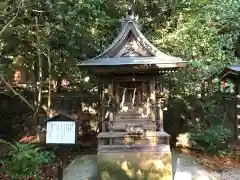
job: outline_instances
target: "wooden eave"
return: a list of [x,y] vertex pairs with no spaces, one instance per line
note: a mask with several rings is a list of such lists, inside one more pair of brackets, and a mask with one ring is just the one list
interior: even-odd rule
[[179,67],[166,68],[162,68],[160,69],[157,67],[151,66],[147,67],[143,67],[142,65],[140,66],[120,66],[123,68],[121,68],[118,66],[105,67],[89,68],[88,71],[94,74],[99,75],[107,76],[112,75],[122,75],[120,76],[129,75],[133,75],[131,74],[138,75],[154,75],[165,74],[171,72],[173,72],[179,69]]

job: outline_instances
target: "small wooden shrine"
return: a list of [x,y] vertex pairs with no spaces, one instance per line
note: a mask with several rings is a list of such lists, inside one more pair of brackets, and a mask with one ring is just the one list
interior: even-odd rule
[[[227,79],[231,81],[234,85],[235,86],[234,91],[234,92],[236,99],[236,114],[235,116],[236,118],[234,130],[234,140],[236,140],[240,141],[240,82],[240,65],[233,65],[235,66],[231,66],[223,68],[219,73],[215,74],[214,75],[213,77],[217,76],[223,83],[227,83],[226,82]],[[225,86],[227,85],[223,85]],[[227,87],[223,87],[225,88]]]
[[214,76],[216,76],[216,75],[224,82],[226,82],[226,79],[228,79],[232,81],[234,83],[235,87],[236,104],[235,117],[236,117],[234,125],[233,134],[234,138],[233,136],[235,143],[234,141],[233,150],[235,151],[237,160],[240,164],[240,82],[240,65],[235,65],[227,67],[226,67],[221,70],[220,73],[215,74]]
[[[101,99],[102,121],[102,131],[98,136],[98,163],[99,171],[103,180],[110,179],[138,179],[139,176],[146,177],[150,180],[155,178],[152,176],[161,177],[165,177],[165,179],[172,179],[171,174],[171,156],[169,142],[169,135],[163,131],[163,114],[161,106],[161,92],[164,88],[158,88],[155,81],[161,81],[163,75],[171,72],[185,66],[186,62],[179,58],[164,54],[148,41],[141,31],[138,22],[138,17],[131,15],[127,15],[122,21],[121,31],[111,45],[102,53],[96,57],[81,64],[79,66],[90,70],[96,74],[99,79],[99,91]],[[129,168],[126,162],[131,164],[132,168],[130,175],[127,169]],[[114,174],[112,168],[118,168],[119,175]],[[152,171],[156,174],[150,173],[146,173]],[[160,90],[157,94],[156,89]],[[155,170],[151,169],[155,166]]]

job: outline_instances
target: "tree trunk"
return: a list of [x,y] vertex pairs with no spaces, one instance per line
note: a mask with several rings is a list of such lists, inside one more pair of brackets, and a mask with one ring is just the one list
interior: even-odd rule
[[41,54],[40,49],[40,43],[39,28],[38,19],[36,15],[35,17],[36,29],[36,48],[38,60],[38,80],[37,84],[38,90],[36,110],[34,117],[34,122],[35,120],[38,126],[39,122],[39,121],[37,116],[39,111],[40,105],[41,107],[42,93],[42,81],[43,77],[42,62]]
[[48,71],[49,75],[48,86],[48,101],[47,108],[48,118],[50,114],[51,104],[51,95],[52,91],[51,86],[51,82],[52,78],[51,73],[51,63],[50,50],[50,46],[48,49],[48,67],[49,67]]

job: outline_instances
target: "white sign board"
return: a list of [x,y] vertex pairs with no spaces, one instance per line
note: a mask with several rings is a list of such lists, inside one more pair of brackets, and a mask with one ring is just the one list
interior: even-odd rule
[[46,143],[49,144],[75,144],[76,138],[76,123],[73,121],[49,121],[47,122],[46,135]]

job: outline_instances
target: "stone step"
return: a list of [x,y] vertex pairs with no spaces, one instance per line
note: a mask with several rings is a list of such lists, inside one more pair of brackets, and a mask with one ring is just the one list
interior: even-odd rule
[[168,145],[142,145],[137,144],[133,145],[102,145],[98,147],[98,152],[129,152],[127,151],[132,152],[147,152],[151,151],[156,152],[170,152],[170,146]]
[[[102,138],[103,139],[108,138],[106,139],[111,138],[122,138],[126,136],[126,133],[124,132],[102,132],[100,133],[99,133],[97,137],[98,139]],[[153,131],[149,132],[145,132],[145,136],[150,137],[170,137],[170,135],[165,132]],[[132,136],[131,134],[130,136]]]
[[136,112],[120,112],[115,115],[122,116],[142,116],[142,113]]
[[147,117],[146,118],[142,117],[115,117],[115,122],[121,122],[136,121],[141,121],[139,122],[146,121],[150,121],[151,119]]
[[[125,137],[126,135],[126,133],[124,132],[100,132],[97,137],[98,139],[103,138],[103,139],[106,138],[116,138]],[[147,131],[149,132],[145,132],[145,136],[150,137],[170,137],[170,135],[165,132],[155,131]]]
[[116,114],[115,116],[121,117],[119,116],[124,117],[132,116],[137,117],[142,117],[143,115],[139,113],[134,113],[130,114]]
[[115,117],[138,117],[136,118],[147,117],[141,114],[125,114],[127,115],[116,114]]
[[[126,123],[114,123],[112,129],[113,127],[113,131],[118,131],[120,130],[125,131],[126,125]],[[151,123],[147,124],[143,124],[143,129],[146,130],[156,130],[157,126],[155,125],[157,124]],[[141,123],[139,123],[127,122],[130,124],[135,124],[137,125]]]

